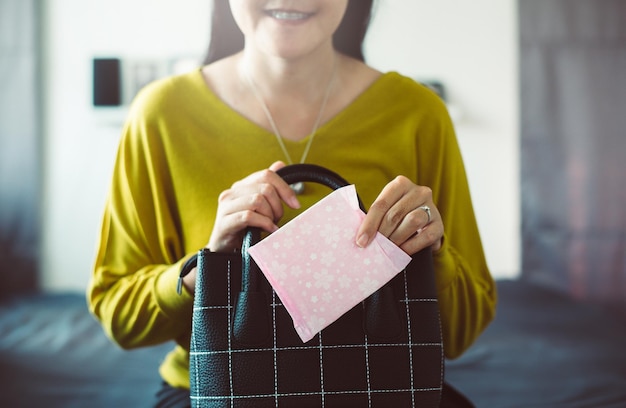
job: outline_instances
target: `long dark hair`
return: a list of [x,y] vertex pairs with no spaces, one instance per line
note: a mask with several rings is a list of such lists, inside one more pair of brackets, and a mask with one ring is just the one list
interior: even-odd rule
[[[333,36],[333,43],[336,50],[359,60],[364,61],[362,46],[369,25],[374,0],[349,0],[347,8],[343,19]],[[211,27],[211,34],[209,48],[203,63],[208,64],[241,51],[244,47],[244,36],[236,24],[231,11],[228,0],[214,0]]]

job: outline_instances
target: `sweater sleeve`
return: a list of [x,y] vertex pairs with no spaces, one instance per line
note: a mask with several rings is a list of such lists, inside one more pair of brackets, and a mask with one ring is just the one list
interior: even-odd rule
[[125,128],[118,152],[109,193],[105,206],[99,246],[92,278],[87,291],[87,299],[90,310],[101,323],[107,335],[125,349],[156,344],[170,340],[181,339],[190,332],[192,297],[185,290],[181,296],[175,291],[180,266],[189,255],[184,253],[180,223],[177,219],[177,204],[171,191],[165,152],[156,128],[140,115],[131,116]]
[[496,305],[496,291],[495,284],[487,265],[475,216],[463,161],[454,130],[448,114],[444,111],[439,122],[425,132],[429,136],[422,142],[429,145],[420,150],[429,152],[420,159],[418,183],[432,187],[433,199],[442,217],[445,231],[443,245],[434,255],[434,261],[442,322],[445,354],[448,358],[458,357],[471,345],[493,319]]

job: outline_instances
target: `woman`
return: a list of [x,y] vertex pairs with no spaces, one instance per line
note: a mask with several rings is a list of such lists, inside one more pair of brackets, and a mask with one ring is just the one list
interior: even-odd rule
[[362,200],[369,211],[357,234],[357,245],[366,246],[378,230],[410,255],[426,247],[433,248],[446,357],[456,358],[477,338],[495,314],[495,288],[484,258],[460,152],[445,106],[434,93],[398,73],[382,73],[364,64],[361,47],[373,2],[362,0],[229,0],[215,0],[209,63],[197,71],[159,81],[145,88],[134,101],[121,142],[103,221],[100,246],[88,295],[90,307],[110,337],[127,349],[175,340],[178,345],[163,362],[160,372],[166,384],[162,400],[181,390],[188,405],[188,356],[195,270],[184,277],[182,297],[175,292],[180,266],[202,246],[218,252],[240,248],[242,231],[250,225],[271,232],[329,192],[322,186],[289,186],[274,172],[287,163],[307,162],[330,168],[356,185]]

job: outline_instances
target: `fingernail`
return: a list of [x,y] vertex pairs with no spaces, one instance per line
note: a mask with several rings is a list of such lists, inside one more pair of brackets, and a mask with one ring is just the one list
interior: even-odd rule
[[358,247],[365,248],[367,245],[369,237],[365,234],[361,234],[363,235],[359,236],[356,243]]
[[300,204],[297,198],[295,196],[290,200],[291,206],[291,207],[295,209],[299,209],[300,208]]

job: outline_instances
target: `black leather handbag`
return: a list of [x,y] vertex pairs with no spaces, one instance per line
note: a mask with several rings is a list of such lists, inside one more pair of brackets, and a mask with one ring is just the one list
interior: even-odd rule
[[[424,250],[414,255],[407,268],[380,289],[329,326],[307,343],[303,343],[294,329],[292,319],[267,281],[247,252],[248,248],[260,239],[259,229],[249,229],[246,234],[241,253],[215,253],[202,249],[197,256],[197,274],[190,349],[190,396],[193,407],[228,408],[261,407],[333,408],[360,407],[440,407],[444,385],[444,361],[439,311],[430,251]],[[347,185],[346,181],[336,174],[319,166],[305,165],[288,166],[278,171],[287,183],[316,182],[334,189]]]

